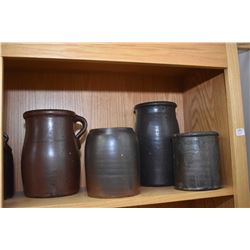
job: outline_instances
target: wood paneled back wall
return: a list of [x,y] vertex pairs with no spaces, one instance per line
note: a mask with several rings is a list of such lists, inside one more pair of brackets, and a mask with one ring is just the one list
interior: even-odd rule
[[[58,109],[66,109],[74,111],[79,115],[84,116],[87,120],[89,125],[88,129],[104,127],[114,127],[119,126],[134,127],[135,118],[133,112],[134,105],[141,102],[160,100],[167,100],[177,102],[177,118],[180,126],[180,130],[184,132],[183,96],[177,81],[163,75],[152,75],[140,73],[116,72],[73,72],[27,71],[13,71],[5,71],[4,80],[4,130],[8,133],[10,138],[9,143],[13,150],[15,167],[15,184],[17,192],[22,190],[21,171],[21,154],[25,131],[24,124],[23,113],[28,110],[35,109],[53,108]],[[82,175],[81,186],[85,186],[85,178],[83,162],[84,143],[81,148],[82,160]]]

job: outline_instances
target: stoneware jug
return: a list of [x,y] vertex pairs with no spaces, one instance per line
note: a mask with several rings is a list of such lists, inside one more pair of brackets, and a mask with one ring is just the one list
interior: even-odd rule
[[219,149],[218,138],[218,133],[213,131],[206,131],[204,132],[196,132],[177,134],[173,136],[174,159],[175,179],[175,188],[182,190],[207,190],[221,188],[220,167]]
[[9,138],[8,135],[4,133],[3,137],[4,141],[4,182],[4,199],[12,198],[14,194],[14,167],[12,150],[8,143]]
[[88,195],[92,197],[107,198],[112,198],[130,196],[135,195],[139,193],[139,163],[138,142],[135,133],[132,128],[104,128],[102,129],[96,129],[90,130],[86,140],[85,155],[86,183]]
[[179,133],[179,128],[176,116],[175,110],[177,106],[175,103],[166,101],[159,101],[153,102],[142,103],[135,106],[136,121],[135,130],[139,140],[140,158],[140,162],[141,184],[144,186],[168,186],[174,184],[173,159],[172,143],[171,139],[174,133]]
[[[48,110],[36,110],[28,111],[23,114],[26,130],[22,154],[21,166],[24,191],[25,195],[29,197],[54,197],[70,195],[79,191],[80,185],[80,139],[87,129],[87,122],[84,118],[77,115],[74,112],[66,110],[46,109]],[[81,126],[80,130],[75,134],[74,125],[79,122]]]

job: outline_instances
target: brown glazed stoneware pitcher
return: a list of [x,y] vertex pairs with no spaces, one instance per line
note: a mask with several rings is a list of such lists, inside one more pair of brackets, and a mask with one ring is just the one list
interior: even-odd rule
[[[22,154],[21,167],[24,190],[24,194],[29,197],[37,198],[48,197],[56,197],[70,195],[78,192],[80,187],[80,139],[87,129],[87,122],[84,118],[77,115],[73,111],[63,110],[47,109],[45,110],[36,110],[28,111],[23,114],[26,130]],[[79,131],[75,135],[74,125],[79,122],[82,126]]]

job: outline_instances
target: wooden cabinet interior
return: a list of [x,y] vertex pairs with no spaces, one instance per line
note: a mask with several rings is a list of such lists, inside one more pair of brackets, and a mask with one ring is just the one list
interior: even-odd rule
[[[146,101],[165,100],[177,102],[177,117],[181,132],[194,131],[217,130],[220,135],[220,148],[223,184],[226,188],[214,191],[214,200],[210,195],[206,201],[206,206],[223,206],[224,202],[229,206],[233,206],[233,202],[227,202],[232,199],[232,172],[231,165],[225,85],[223,69],[219,69],[192,67],[169,66],[158,64],[124,63],[67,60],[15,58],[4,58],[4,129],[10,136],[9,143],[13,150],[15,165],[15,185],[17,193],[22,191],[21,170],[20,165],[21,153],[25,130],[22,114],[27,110],[43,108],[59,108],[72,110],[88,119],[89,128],[112,127],[123,126],[134,127],[134,119],[133,108],[135,104]],[[177,191],[175,202],[181,201],[180,206],[205,206],[198,199],[207,198],[206,194],[200,193],[196,201],[185,203]],[[11,200],[5,202],[5,206],[24,206],[31,201],[21,197],[19,205]],[[85,188],[85,178],[83,161],[84,145],[82,145],[82,174],[81,187]],[[138,200],[138,204],[132,202],[132,205],[146,204]],[[80,203],[76,206],[88,206]],[[63,197],[64,201],[71,198]],[[44,206],[38,201],[38,206]],[[229,196],[228,200],[223,196]],[[168,204],[172,200],[166,200]],[[220,194],[217,198],[216,192]],[[174,193],[172,188],[170,193]],[[194,193],[194,199],[197,194]]]

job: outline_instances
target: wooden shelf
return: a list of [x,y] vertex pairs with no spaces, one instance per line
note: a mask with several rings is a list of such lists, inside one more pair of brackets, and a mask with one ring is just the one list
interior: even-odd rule
[[4,43],[2,46],[2,57],[9,57],[32,58],[45,58],[96,61],[109,62],[118,62],[156,64],[172,65],[202,67],[223,68],[227,68],[226,49],[225,44],[219,43],[69,43],[65,44],[59,43],[52,43],[48,44],[44,43],[40,44],[32,43]]
[[74,195],[70,196],[57,198],[53,198],[37,199],[24,197],[23,193],[18,193],[14,198],[6,200],[4,203],[4,207],[14,208],[29,207],[45,207],[49,208],[70,207],[74,207],[78,208],[83,207],[128,207],[154,204],[167,203],[181,201],[195,200],[199,199],[220,197],[233,195],[233,188],[228,186],[217,190],[203,191],[182,191],[174,189],[174,187],[141,187],[141,193],[136,196],[123,198],[101,199],[88,197],[85,189],[83,189],[78,193]]

